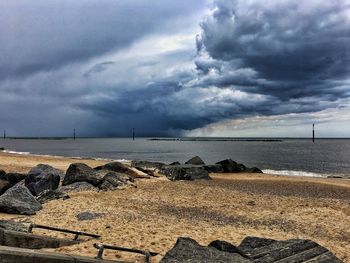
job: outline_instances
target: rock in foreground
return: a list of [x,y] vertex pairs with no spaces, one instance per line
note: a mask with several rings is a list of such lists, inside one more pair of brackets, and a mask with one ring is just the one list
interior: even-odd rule
[[174,247],[169,251],[166,254],[160,263],[186,263],[199,262],[206,263],[229,262],[236,262],[247,263],[252,262],[251,260],[243,257],[237,253],[233,253],[223,252],[216,249],[216,248],[204,246],[199,245],[195,240],[188,238],[179,237]]
[[218,262],[230,262],[234,263],[249,262],[262,262],[266,263],[279,262],[283,262],[287,263],[292,262],[307,262],[340,263],[341,261],[333,254],[329,250],[310,240],[296,239],[283,241],[254,237],[246,237],[238,247],[224,241],[217,240],[210,243],[208,247],[201,246],[195,241],[189,238],[179,238],[174,246],[164,257],[160,262],[162,263],[199,262],[211,263]]
[[211,180],[211,178],[208,173],[202,166],[188,165],[170,165],[168,166],[164,166],[161,171],[162,175],[163,174],[169,179],[173,181],[176,180],[196,180],[200,179]]
[[25,186],[21,184],[17,184],[11,188],[6,191],[0,198],[0,212],[15,214],[33,215],[42,208],[41,204],[39,203]]

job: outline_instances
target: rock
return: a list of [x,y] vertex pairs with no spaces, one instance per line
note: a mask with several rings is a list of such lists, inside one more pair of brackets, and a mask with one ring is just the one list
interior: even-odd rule
[[46,190],[40,193],[40,194],[36,199],[42,204],[46,203],[47,202],[52,200],[61,199],[65,200],[70,198],[70,196],[64,192],[60,190],[56,189],[57,190]]
[[244,257],[237,253],[230,253],[221,251],[213,247],[208,247],[199,245],[195,240],[188,238],[179,237],[174,247],[169,251],[165,255],[159,263],[180,263],[200,262],[207,263],[228,262],[247,263],[252,261]]
[[173,180],[195,180],[200,179],[211,180],[211,179],[208,173],[202,166],[186,165],[177,165],[169,166],[171,165],[167,166],[164,166],[162,170],[161,171],[168,179]]
[[299,239],[295,239],[282,241],[278,241],[270,239],[261,238],[255,237],[246,237],[241,243],[238,247],[243,253],[249,257],[254,259],[254,262],[319,262],[340,263],[341,261],[333,254],[325,248],[314,242],[310,240]]
[[113,162],[100,166],[96,167],[93,169],[97,171],[101,170],[105,170],[114,171],[114,172],[127,174],[135,178],[139,177],[139,173],[132,168],[133,167],[128,167],[128,166],[122,163],[118,162]]
[[4,180],[0,179],[0,195],[1,195],[12,186],[7,180]]
[[232,160],[231,159],[228,159],[221,161],[215,164],[220,164],[222,167],[224,172],[227,173],[234,173],[241,172],[242,167]]
[[12,185],[14,185],[23,180],[26,178],[26,174],[18,173],[7,173],[6,176],[6,180]]
[[263,173],[260,169],[256,167],[251,167],[253,168],[247,168],[245,172],[250,173]]
[[99,189],[104,190],[114,190],[120,188],[122,188],[128,186],[134,186],[133,182],[133,178],[126,174],[114,172],[112,171],[107,171],[107,172],[103,178],[102,180],[102,184],[99,187]]
[[40,164],[35,167],[31,169],[25,178],[25,185],[30,191],[33,195],[37,196],[42,192],[46,190],[54,190],[58,188],[60,181],[61,177],[59,172],[60,171],[48,165]]
[[209,173],[222,173],[224,172],[223,167],[219,164],[216,164],[212,165],[204,165],[203,168]]
[[62,183],[63,186],[71,184],[77,182],[86,182],[91,184],[96,187],[98,187],[102,182],[102,178],[103,178],[98,172],[87,165],[83,163],[73,163],[75,164],[71,164],[66,172],[66,174]]
[[42,208],[41,204],[37,201],[28,189],[24,185],[18,184],[11,188],[6,191],[0,198],[0,212],[15,214],[19,214],[32,215],[34,214]]
[[90,184],[86,182],[75,182],[77,183],[72,183],[72,184],[60,187],[59,190],[65,193],[74,192],[92,191],[93,191],[97,192],[99,189]]
[[192,158],[191,159],[185,162],[185,164],[199,165],[203,165],[205,164],[203,160],[198,156],[196,156]]
[[5,171],[0,169],[0,179],[5,179],[6,175],[6,172]]
[[221,241],[217,240],[210,243],[208,247],[201,246],[195,241],[189,238],[179,238],[174,246],[164,257],[160,262],[165,263],[194,262],[231,262],[235,263],[246,262],[263,262],[267,263],[278,262],[315,262],[340,263],[341,261],[333,254],[329,250],[310,240],[296,239],[281,241],[255,237],[246,237],[238,247],[235,246],[225,241]]
[[224,252],[235,253],[239,254],[240,255],[245,258],[250,258],[246,255],[237,247],[228,242],[219,240],[214,240],[216,241],[213,241],[207,246],[212,247]]
[[177,161],[173,162],[168,165],[180,165],[181,163]]
[[102,217],[106,214],[104,213],[88,212],[88,211],[86,212],[82,212],[76,215],[76,216],[79,221],[88,220],[92,220],[97,218]]

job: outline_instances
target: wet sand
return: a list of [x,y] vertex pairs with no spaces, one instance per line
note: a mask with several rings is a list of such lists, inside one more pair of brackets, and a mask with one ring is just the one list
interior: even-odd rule
[[[122,246],[153,250],[162,254],[152,259],[156,262],[172,247],[179,236],[190,236],[204,245],[216,239],[224,240],[237,244],[245,237],[249,235],[278,239],[299,238],[311,239],[328,248],[345,262],[350,262],[350,180],[289,177],[284,176],[252,174],[212,174],[213,181],[171,182],[165,179],[140,179],[136,182],[138,187],[108,192],[86,192],[70,194],[71,198],[64,201],[60,200],[51,201],[35,216],[0,215],[3,218],[15,218],[22,221],[31,221],[40,224],[92,232],[102,235],[100,242]],[[61,158],[21,157],[0,153],[0,169],[10,169],[24,171],[37,163],[46,163],[62,169],[78,160]],[[95,256],[97,251],[92,246],[97,240],[89,240],[76,246],[55,249],[66,253]],[[142,261],[142,257],[126,253],[107,251],[106,258]],[[76,214],[86,211],[104,213],[103,217],[87,221],[77,221]],[[79,160],[93,166],[104,162],[89,160]],[[61,234],[36,230],[37,233],[46,233],[53,236],[66,236]]]

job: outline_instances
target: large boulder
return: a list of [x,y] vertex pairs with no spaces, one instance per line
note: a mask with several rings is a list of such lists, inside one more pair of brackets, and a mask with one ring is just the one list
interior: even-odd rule
[[89,183],[94,186],[97,187],[102,183],[103,176],[97,171],[93,169],[87,165],[83,163],[73,163],[75,164],[71,164],[66,172],[66,174],[62,183],[63,186],[73,184],[71,183],[80,182],[85,182]]
[[0,179],[0,195],[1,195],[12,186],[7,180]]
[[7,190],[4,194],[0,196],[0,212],[3,212],[12,214],[16,214],[33,215],[42,208],[41,204],[37,201],[28,189],[22,184],[20,183]]
[[252,262],[252,260],[246,258],[237,253],[232,253],[220,251],[214,247],[200,246],[194,239],[179,237],[175,245],[171,250],[167,252],[160,262],[161,263],[180,263],[200,262],[207,263],[230,262],[245,263]]
[[223,165],[218,164],[215,164],[211,165],[204,165],[203,168],[209,173],[223,173],[224,171],[223,167],[221,166]]
[[104,190],[112,190],[124,188],[128,186],[134,186],[133,181],[134,181],[132,177],[126,174],[114,172],[112,171],[107,171],[107,172],[103,178],[102,181],[101,186],[100,184],[99,189]]
[[185,164],[198,165],[203,165],[205,164],[203,160],[198,156],[196,156],[192,158],[185,162]]
[[222,166],[223,172],[228,173],[233,173],[242,172],[242,166],[231,159],[227,159],[216,163]]
[[[18,173],[6,173],[5,178],[4,176],[5,180],[6,180],[12,185],[14,185],[23,180],[26,178],[26,174]],[[1,176],[0,179],[2,179]]]
[[60,191],[65,193],[74,192],[95,191],[96,193],[99,189],[98,188],[94,186],[89,183],[85,182],[77,182],[69,185],[63,186],[59,188]]
[[37,196],[42,192],[46,190],[54,190],[58,188],[61,179],[60,170],[54,168],[48,165],[42,164],[40,164],[31,169],[25,178],[25,185],[30,191],[33,195]]
[[264,172],[260,169],[256,167],[250,167],[252,168],[247,168],[245,172],[252,173],[262,173]]
[[188,165],[167,165],[169,166],[164,166],[161,171],[161,173],[165,175],[168,179],[173,180],[193,180],[202,179],[209,180],[211,179],[208,173],[202,166]]

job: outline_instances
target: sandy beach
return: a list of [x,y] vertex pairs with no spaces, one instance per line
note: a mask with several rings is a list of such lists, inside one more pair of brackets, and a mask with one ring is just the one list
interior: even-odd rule
[[[103,237],[98,242],[122,246],[146,249],[161,253],[151,262],[158,262],[161,258],[174,244],[178,236],[185,236],[193,238],[204,245],[216,239],[225,240],[238,245],[245,236],[258,236],[277,239],[305,238],[314,240],[329,249],[345,262],[350,262],[350,180],[292,177],[261,174],[211,174],[213,181],[180,181],[172,182],[164,178],[140,179],[136,181],[137,188],[131,188],[107,192],[92,192],[70,193],[71,198],[66,200],[56,200],[45,204],[43,209],[33,216],[21,216],[0,214],[0,218],[5,219],[11,218],[21,221],[85,231],[99,234]],[[10,172],[25,172],[38,163],[45,163],[64,170],[73,162],[83,162],[93,167],[105,162],[93,160],[18,155],[5,153],[0,153],[0,169]],[[55,251],[74,254],[96,256],[96,250],[92,246],[97,240],[88,240],[76,246],[59,248]],[[142,261],[142,257],[131,254],[107,251],[105,258]],[[93,220],[77,221],[76,214],[86,211],[103,213],[102,217]],[[46,233],[53,236],[63,236],[53,232],[35,230],[36,233]]]

